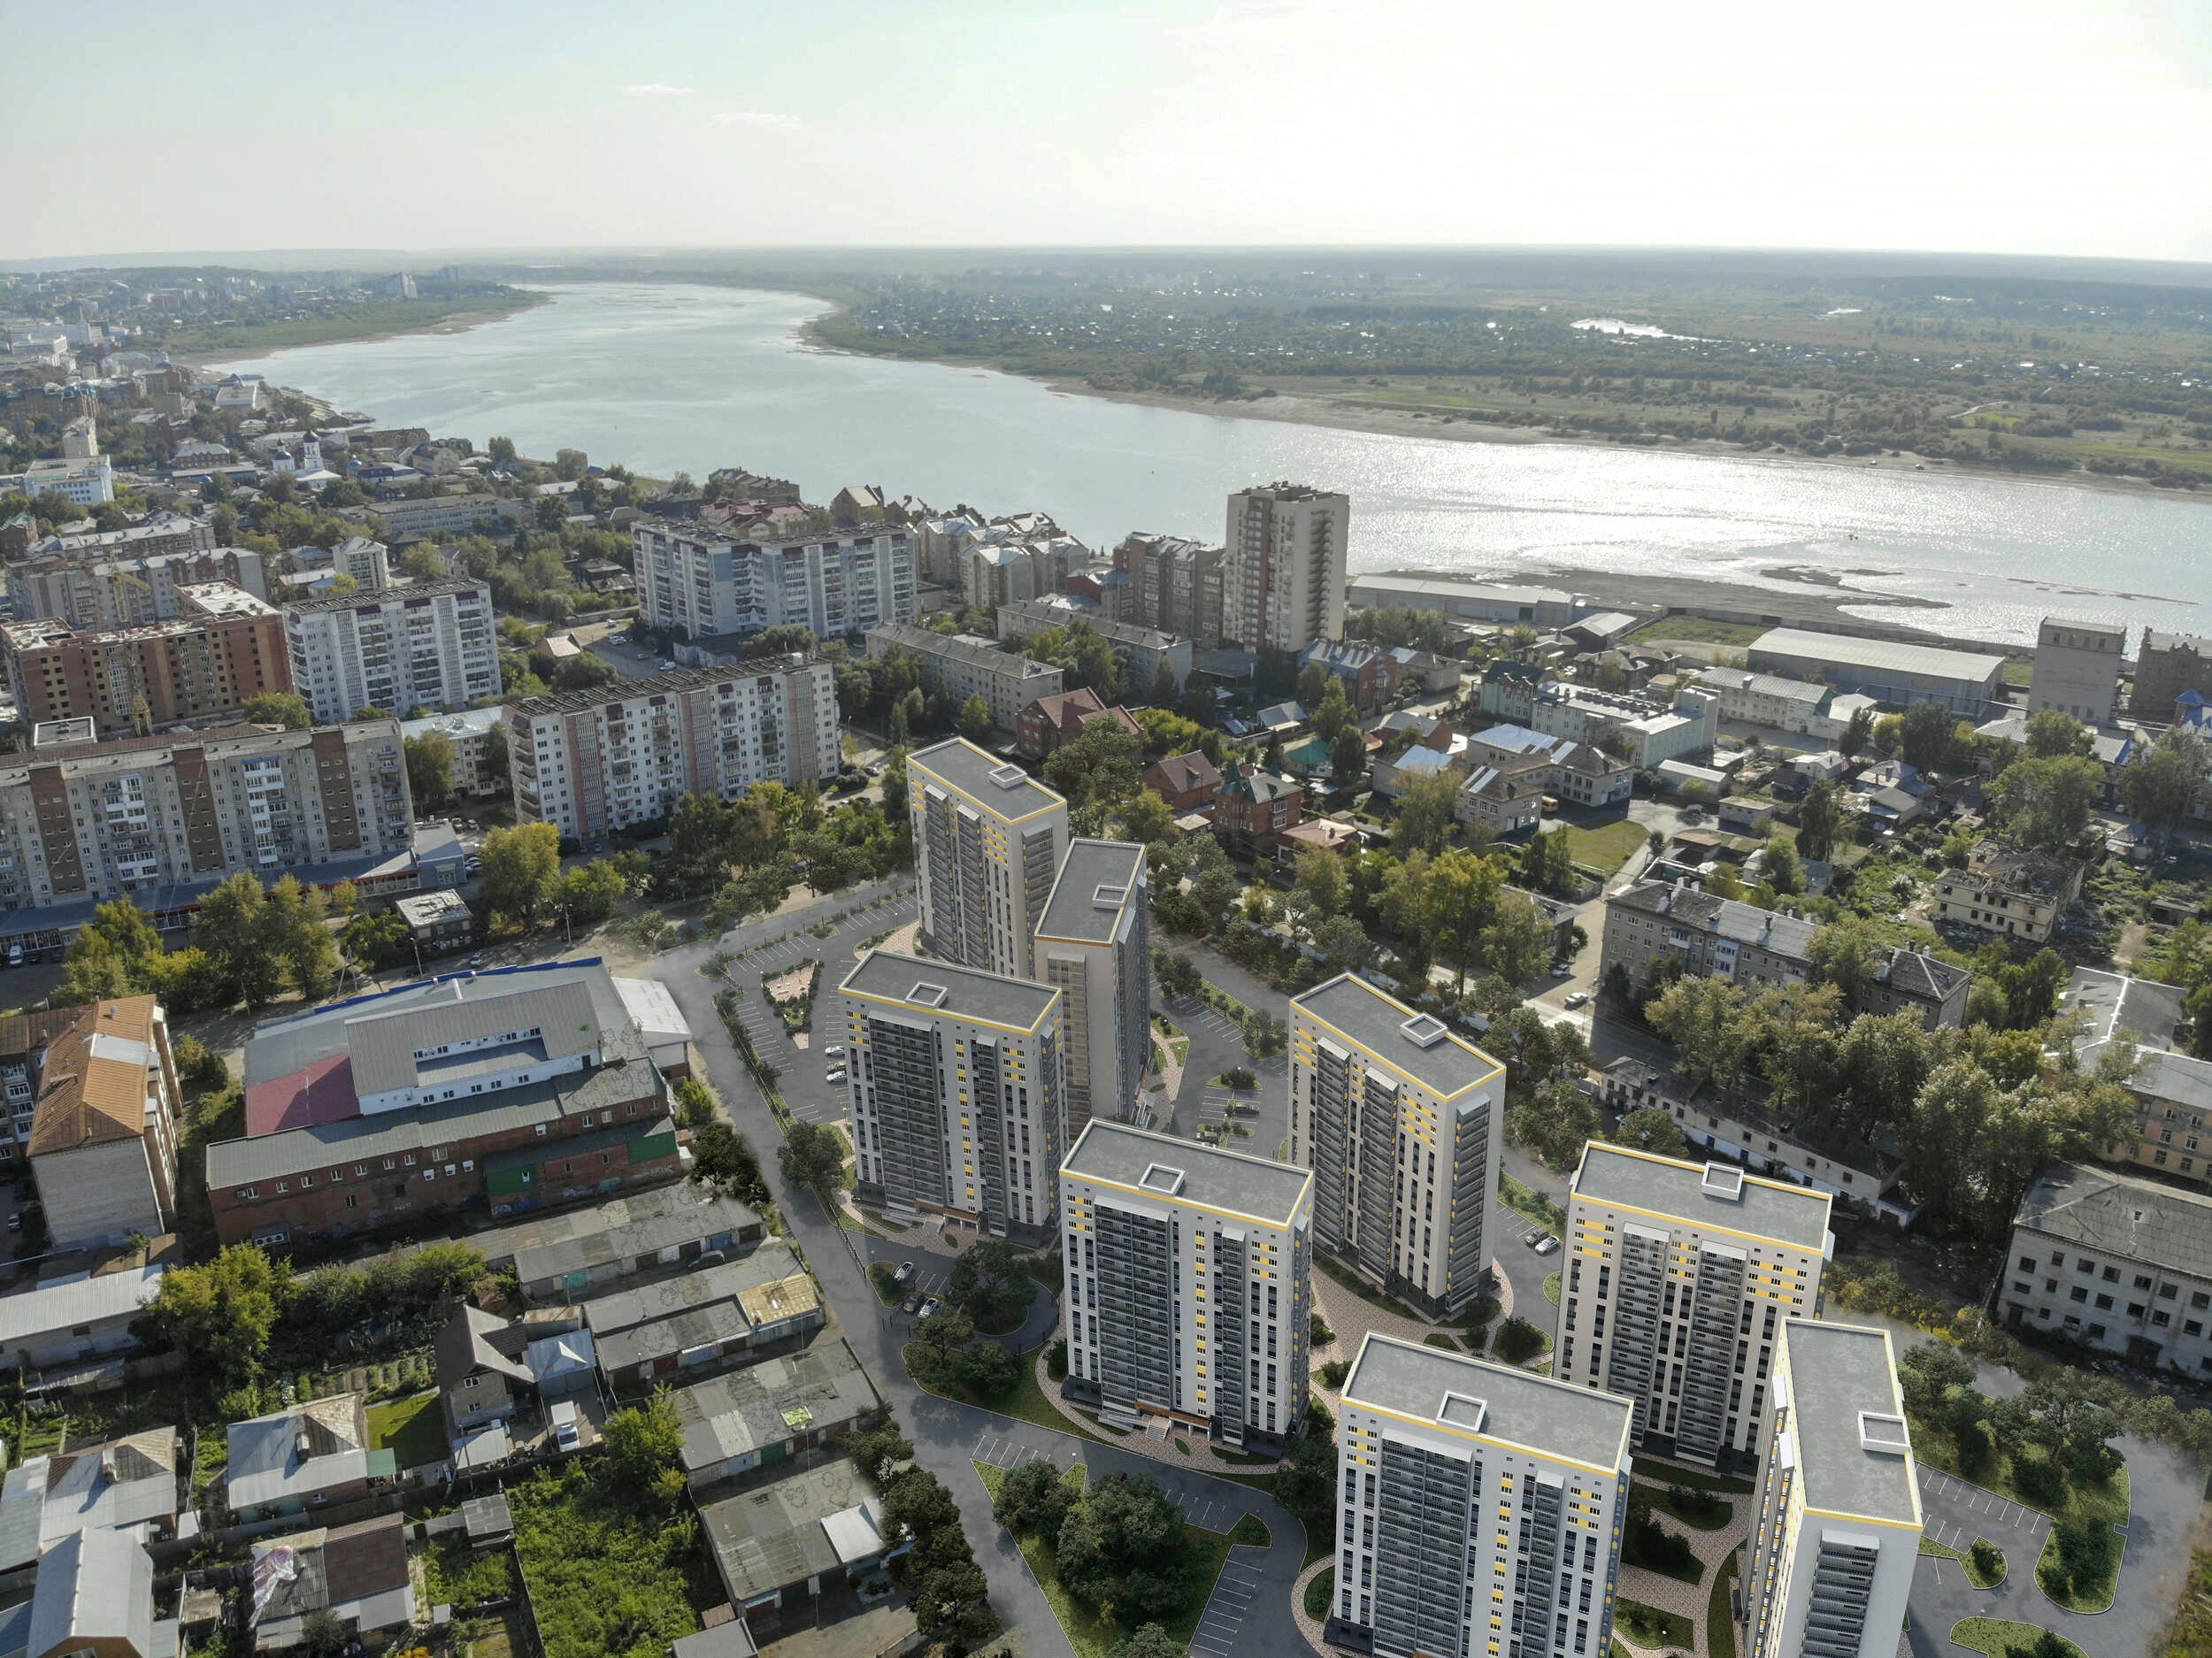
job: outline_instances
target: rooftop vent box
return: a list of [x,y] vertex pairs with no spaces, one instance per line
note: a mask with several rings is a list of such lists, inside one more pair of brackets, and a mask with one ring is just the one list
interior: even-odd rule
[[1704,1195],[1722,1201],[1732,1202],[1740,1201],[1744,1179],[1743,1171],[1734,1166],[1715,1163],[1708,1163],[1701,1183]]
[[916,1004],[934,1009],[941,1008],[948,998],[949,991],[945,986],[926,981],[918,981],[909,994],[908,1000]]
[[1125,901],[1130,889],[1125,885],[1102,884],[1094,888],[1093,902],[1094,907],[1101,910],[1118,910]]
[[1426,1049],[1434,1046],[1447,1034],[1448,1027],[1441,1019],[1432,1014],[1420,1014],[1402,1023],[1400,1027],[1402,1034],[1417,1047]]
[[1455,1392],[1446,1392],[1436,1418],[1440,1423],[1478,1432],[1483,1431],[1487,1408],[1486,1400]]
[[1862,1410],[1858,1416],[1860,1439],[1863,1448],[1870,1453],[1902,1456],[1910,1449],[1906,1421],[1899,1416]]
[[1019,765],[1009,764],[995,768],[989,774],[990,782],[1002,789],[1010,789],[1018,787],[1028,780],[1028,772]]
[[1138,1183],[1143,1189],[1166,1195],[1179,1195],[1187,1178],[1182,1170],[1156,1163],[1148,1165]]

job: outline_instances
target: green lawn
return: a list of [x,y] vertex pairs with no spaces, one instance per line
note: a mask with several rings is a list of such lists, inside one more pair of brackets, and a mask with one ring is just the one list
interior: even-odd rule
[[1548,1276],[1544,1284],[1544,1292],[1548,1301],[1555,1308],[1561,1302],[1563,1274],[1555,1270]]
[[[1920,1541],[1918,1552],[1923,1555],[1932,1555],[1953,1560],[1960,1564],[1970,1585],[1977,1588],[1993,1588],[2004,1582],[2009,1567],[2000,1551],[1999,1564],[1994,1575],[1985,1578],[1975,1564],[1970,1555],[1939,1544],[1924,1536]],[[1978,1538],[1977,1542],[1986,1541]]]
[[[1734,1505],[1721,1496],[1683,1487],[1692,1494],[1690,1502],[1679,1501],[1665,1485],[1639,1478],[1636,1485],[1655,1511],[1663,1513],[1695,1530],[1716,1531],[1724,1528],[1732,1517]],[[1709,1508],[1698,1506],[1701,1501],[1714,1505]]]
[[1674,1646],[1687,1649],[1692,1646],[1693,1631],[1690,1620],[1621,1596],[1616,1602],[1616,1628],[1624,1629],[1637,1646]]
[[1569,851],[1574,862],[1609,873],[1620,867],[1640,848],[1644,845],[1649,832],[1642,825],[1628,819],[1586,828],[1571,826],[1561,832],[1569,837]]
[[1741,1549],[1732,1553],[1716,1573],[1708,1607],[1706,1631],[1707,1658],[1736,1658],[1735,1631],[1730,1590],[1739,1576]]
[[1004,1397],[995,1400],[965,1400],[961,1395],[930,1386],[915,1377],[916,1385],[939,1396],[961,1400],[1035,1424],[1105,1444],[1113,1442],[1102,1433],[1093,1432],[1064,1416],[1037,1384],[1033,1366],[1025,1361],[1020,1368],[1020,1380]]
[[[2016,1654],[2026,1658],[2044,1632],[2036,1626],[2002,1619],[1972,1617],[1962,1620],[1953,1626],[1950,1638],[1954,1643],[1997,1658]],[[2080,1647],[2062,1636],[2067,1650],[2078,1658],[2085,1658]]]
[[[1079,1658],[1108,1658],[1116,1646],[1133,1632],[1114,1621],[1101,1617],[1093,1608],[1071,1596],[1058,1583],[1054,1549],[1033,1534],[1016,1538],[1018,1547]],[[1178,1649],[1187,1650],[1231,1547],[1233,1536],[1187,1524],[1184,1528],[1186,1570],[1194,1587],[1186,1608],[1163,1628]],[[995,1501],[1006,1470],[978,1461],[973,1465]],[[1087,1471],[1079,1465],[1063,1478],[1079,1494],[1087,1480]]]
[[1333,1595],[1333,1568],[1315,1576],[1308,1584],[1303,1593],[1303,1606],[1307,1616],[1325,1620],[1330,1614]]
[[1555,1233],[1563,1231],[1564,1215],[1556,1203],[1542,1194],[1537,1192],[1502,1169],[1500,1176],[1500,1193],[1506,1204],[1532,1223]]
[[371,1406],[366,1410],[372,1448],[391,1448],[400,1471],[446,1460],[450,1453],[438,1394],[433,1393]]
[[1256,1516],[1248,1513],[1240,1518],[1229,1535],[1233,1545],[1266,1548],[1271,1546],[1271,1535],[1265,1524]]

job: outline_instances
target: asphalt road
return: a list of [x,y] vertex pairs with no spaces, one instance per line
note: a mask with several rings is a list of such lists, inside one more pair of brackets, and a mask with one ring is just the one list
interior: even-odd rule
[[1174,1501],[1214,1521],[1217,1504],[1226,1524],[1248,1510],[1270,1528],[1268,1550],[1235,1549],[1202,1624],[1211,1639],[1205,1658],[1225,1658],[1228,1650],[1298,1654],[1311,1652],[1289,1604],[1288,1592],[1302,1568],[1303,1527],[1263,1494],[1217,1478],[1132,1455],[1118,1449],[927,1393],[908,1378],[902,1355],[908,1319],[883,1305],[867,1279],[854,1237],[824,1215],[810,1193],[787,1191],[772,1153],[780,1135],[772,1115],[741,1065],[712,1003],[718,983],[697,971],[710,951],[701,944],[658,956],[645,971],[667,987],[688,1019],[708,1074],[726,1102],[733,1123],[758,1150],[771,1190],[853,1347],[916,1448],[916,1458],[951,1491],[1002,1620],[1023,1631],[1022,1650],[1032,1658],[1073,1658],[1073,1651],[1010,1537],[997,1526],[972,1461],[987,1451],[995,1464],[1046,1454],[1061,1465],[1080,1459],[1094,1479],[1121,1470],[1156,1477]]

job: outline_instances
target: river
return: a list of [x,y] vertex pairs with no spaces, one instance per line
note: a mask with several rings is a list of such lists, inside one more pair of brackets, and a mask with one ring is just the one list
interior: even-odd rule
[[[1409,567],[1508,578],[1548,569],[1700,578],[1803,593],[1763,570],[1811,566],[1870,596],[1853,610],[1958,637],[2032,641],[2038,617],[2054,611],[2196,633],[2212,632],[2212,512],[2187,499],[2024,480],[1601,445],[1471,442],[1222,417],[1056,392],[1037,381],[983,371],[805,349],[799,330],[824,304],[808,296],[695,286],[636,284],[550,288],[555,303],[464,332],[303,348],[224,366],[265,375],[380,421],[471,437],[511,436],[526,455],[572,447],[654,476],[737,465],[798,480],[813,500],[856,481],[998,513],[1038,507],[1102,549],[1135,528],[1220,539],[1229,489],[1283,477],[1347,492],[1353,501],[1352,570]],[[1944,612],[1881,605],[1883,594],[1942,602]]]

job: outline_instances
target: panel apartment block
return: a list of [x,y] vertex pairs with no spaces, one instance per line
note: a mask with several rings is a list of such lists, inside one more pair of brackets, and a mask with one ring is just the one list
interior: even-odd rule
[[1171,1418],[1237,1446],[1277,1447],[1300,1425],[1307,1400],[1313,1177],[1309,1171],[1099,1119],[1082,1131],[1059,1172],[1069,1368],[1063,1393],[1129,1420],[1141,1414]]
[[1149,1023],[1148,885],[1145,849],[1137,844],[1080,839],[1072,841],[1036,930],[1033,961],[1036,978],[1063,993],[1069,1132],[1079,1135],[1094,1117],[1130,1119],[1152,1054]]
[[1350,511],[1348,497],[1283,481],[1235,493],[1227,497],[1224,633],[1245,649],[1298,653],[1317,640],[1336,640],[1342,635]]
[[1033,780],[1021,766],[1002,763],[964,739],[956,738],[910,755],[908,765],[910,810],[919,881],[919,930],[923,948],[936,957],[1017,978],[1033,978],[1033,939],[1069,846],[1068,811],[1064,799]]
[[261,554],[245,549],[210,547],[196,549],[139,549],[125,557],[101,552],[60,552],[41,555],[8,571],[8,588],[18,619],[54,619],[87,631],[102,631],[172,620],[180,614],[182,588],[213,582],[227,583],[263,600],[268,597]]
[[1828,1194],[1747,1174],[1733,1163],[1692,1163],[1593,1140],[1571,1185],[1555,1375],[1578,1385],[1605,1389],[1634,1403],[1639,1446],[1728,1470],[1755,1463],[1764,1441],[1776,1345],[1785,1322],[1817,1317],[1830,1235]]
[[282,615],[261,599],[227,584],[210,583],[181,587],[173,619],[99,632],[79,631],[56,618],[0,625],[0,652],[22,721],[34,725],[63,719],[90,718],[104,735],[230,714],[252,697],[294,688]]
[[775,781],[795,788],[836,775],[841,761],[833,669],[819,658],[775,657],[752,663],[619,680],[593,689],[522,698],[508,707],[511,773],[518,821],[547,821],[569,838],[593,837],[627,825],[666,817],[687,793],[733,800],[757,781]]
[[2016,1209],[1999,1297],[2009,1327],[2050,1332],[2148,1367],[2162,1365],[2200,1378],[2212,1371],[2212,1196],[2113,1170],[2062,1161],[2044,1169]]
[[1339,1422],[1339,1497],[1335,1599],[1326,1629],[1330,1640],[1389,1658],[1602,1658],[1609,1652],[1622,1525],[1631,1475],[1631,1408],[1626,1401],[1471,1358],[1370,1333],[1344,1383]]
[[634,568],[645,619],[654,626],[676,630],[691,638],[754,632],[781,625],[804,626],[823,638],[859,633],[880,624],[911,620],[917,612],[915,547],[910,532],[902,527],[874,526],[843,532],[822,526],[757,540],[732,537],[699,526],[655,518],[633,526]]
[[419,706],[446,712],[499,695],[502,687],[492,594],[488,586],[452,581],[420,583],[381,595],[311,599],[287,605],[284,613],[296,687],[320,723],[341,723],[365,707],[403,717]]
[[1744,1570],[1742,1652],[1749,1658],[1892,1658],[1899,1650],[1924,1524],[1914,1463],[1890,1335],[1880,1330],[1800,1320],[1785,1325],[1776,1357],[1775,1402]]
[[1317,1240],[1364,1277],[1435,1313],[1457,1313],[1471,1302],[1486,1281],[1495,1240],[1492,1218],[1503,1136],[1503,1073],[1499,1063],[1455,1035],[1434,1016],[1421,1014],[1348,973],[1291,999],[1291,1103],[1290,1161],[1315,1171]]
[[174,885],[217,880],[245,870],[273,880],[285,871],[347,857],[404,853],[412,846],[411,816],[398,721],[377,720],[319,730],[275,731],[242,725],[165,738],[133,738],[0,756],[0,906],[27,908],[79,900],[104,901]]
[[942,692],[959,708],[972,697],[981,697],[994,725],[1003,730],[1013,730],[1022,710],[1041,698],[1060,695],[1065,679],[1063,668],[1028,658],[1018,651],[1002,651],[992,640],[969,635],[945,635],[912,624],[886,624],[867,632],[868,654],[878,657],[895,649],[912,651],[920,660],[923,688],[932,694]]
[[994,1234],[1041,1240],[1055,1229],[1056,1175],[1066,1141],[1062,1000],[1057,991],[1018,978],[879,949],[864,956],[841,985],[860,1191],[885,1205],[966,1217]]

